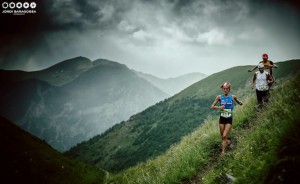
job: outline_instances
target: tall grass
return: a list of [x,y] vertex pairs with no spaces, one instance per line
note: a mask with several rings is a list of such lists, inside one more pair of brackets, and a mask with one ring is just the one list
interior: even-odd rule
[[282,139],[286,136],[286,132],[290,131],[300,119],[298,107],[300,103],[299,89],[299,74],[298,77],[293,81],[280,86],[277,90],[272,93],[271,102],[262,113],[257,113],[257,117],[250,121],[248,128],[240,131],[239,140],[237,148],[231,152],[228,153],[226,157],[220,159],[214,168],[207,172],[203,176],[203,183],[218,183],[219,173],[227,173],[236,177],[236,183],[264,183],[271,167],[275,165],[278,159],[277,157]]
[[142,163],[110,178],[109,182],[114,181],[118,183],[175,183],[185,178],[188,178],[192,176],[197,172],[197,168],[205,162],[211,153],[211,142],[218,142],[219,137],[219,133],[216,128],[216,123],[212,120],[207,120],[207,122],[196,131],[187,136],[183,138],[180,144],[171,146],[171,148],[164,154],[154,159],[149,160],[145,163]]
[[218,117],[208,117],[206,121],[192,133],[184,137],[179,143],[174,145],[162,155],[152,159],[107,178],[107,183],[142,183],[151,184],[193,182],[194,183],[219,183],[220,173],[224,173],[232,175],[236,178],[237,183],[262,183],[267,175],[270,169],[276,161],[279,144],[285,132],[292,127],[291,123],[296,118],[297,110],[300,101],[299,90],[299,75],[294,82],[289,82],[272,91],[271,101],[263,111],[259,112],[254,108],[256,101],[254,95],[250,95],[244,102],[243,107],[237,107],[234,111],[234,119],[232,131],[229,136],[234,140],[235,144],[234,150],[228,151],[224,157],[219,157],[221,140],[219,134],[218,121]]

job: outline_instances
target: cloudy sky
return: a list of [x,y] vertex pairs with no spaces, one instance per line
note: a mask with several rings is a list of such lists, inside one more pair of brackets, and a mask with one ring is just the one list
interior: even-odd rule
[[238,65],[254,65],[260,61],[262,53],[268,53],[270,59],[276,62],[281,61],[300,58],[300,4],[292,1],[268,0],[156,0],[48,0],[37,1],[36,14],[17,15],[3,14],[3,6],[1,11],[0,60],[0,69],[15,69],[29,71],[38,70],[48,67],[61,61],[79,56],[83,56],[93,60],[101,58],[119,62],[125,64],[130,68],[164,78],[173,77],[192,72],[198,72],[210,74]]

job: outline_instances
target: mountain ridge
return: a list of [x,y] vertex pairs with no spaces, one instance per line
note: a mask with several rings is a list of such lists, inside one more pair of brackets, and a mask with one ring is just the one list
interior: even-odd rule
[[164,79],[160,78],[150,74],[148,74],[134,70],[134,71],[138,76],[143,78],[145,79],[171,96],[172,96],[180,91],[196,82],[200,81],[201,80],[207,76],[208,75],[197,72],[190,73],[178,76],[179,77],[175,77]]
[[[6,183],[36,183],[143,183],[217,183],[228,182],[227,175],[232,176],[239,184],[251,181],[258,183],[294,183],[297,178],[299,167],[299,150],[296,146],[299,142],[299,115],[297,111],[299,104],[300,60],[279,62],[280,69],[276,70],[276,77],[278,81],[271,93],[271,104],[262,112],[258,112],[253,108],[256,103],[254,92],[245,88],[254,73],[248,73],[248,78],[239,76],[246,84],[240,85],[234,85],[234,93],[241,97],[245,94],[250,94],[250,98],[246,96],[244,107],[239,107],[235,109],[237,116],[230,136],[234,138],[234,148],[224,157],[218,157],[220,140],[216,118],[206,115],[204,124],[198,124],[196,128],[179,139],[180,142],[168,146],[168,150],[157,156],[148,156],[147,160],[135,162],[129,169],[127,165],[123,165],[125,169],[115,174],[109,174],[105,171],[97,169],[65,157],[49,146],[46,142],[26,133],[27,136],[23,137],[24,131],[7,120],[0,116],[0,142],[2,147],[1,158],[2,176],[0,180]],[[193,108],[198,108],[196,102],[204,98],[209,98],[206,104],[211,104],[215,93],[221,93],[216,90],[219,86],[206,86],[213,81],[219,82],[215,77],[221,73],[195,84],[182,92],[168,99],[161,101],[141,112],[130,117],[128,121],[117,124],[109,130],[82,143],[83,145],[91,141],[99,150],[105,147],[97,145],[98,137],[105,136],[110,136],[111,140],[104,143],[112,147],[116,146],[120,149],[115,151],[115,164],[125,164],[118,161],[118,157],[125,160],[132,152],[124,150],[118,152],[124,147],[133,146],[127,138],[124,144],[111,144],[118,139],[124,139],[121,135],[131,132],[125,136],[133,141],[135,145],[143,144],[153,150],[158,149],[146,143],[150,140],[156,138],[156,144],[163,147],[161,143],[166,140],[160,138],[157,133],[154,137],[148,134],[153,130],[158,131],[157,127],[163,122],[157,121],[150,125],[152,119],[151,114],[157,117],[161,117],[160,121],[165,121],[169,118],[163,114],[167,112],[175,115],[181,111],[185,117],[192,108],[185,110],[191,103]],[[31,83],[41,83],[41,87],[36,89],[38,95],[44,94],[50,84],[36,79],[30,79]],[[99,167],[98,161],[106,158],[93,153],[95,158],[91,164]],[[238,70],[244,71],[248,65],[224,70],[228,73]],[[134,135],[140,132],[150,136],[134,138]],[[278,155],[273,155],[274,145],[278,145]],[[146,128],[141,127],[137,119],[142,121]],[[89,146],[84,148],[89,152],[94,148]],[[179,129],[184,125],[182,123],[174,126]],[[133,155],[134,159],[139,159],[139,155]],[[204,89],[212,93],[205,94]],[[179,105],[179,112],[174,108]],[[278,143],[278,139],[282,139],[282,143]],[[34,141],[32,147],[27,146]],[[67,156],[75,157],[67,152]],[[292,79],[298,74],[297,80]],[[169,132],[161,131],[162,135]],[[143,151],[138,154],[148,154]],[[218,78],[224,79],[222,74]],[[203,128],[200,132],[198,126]],[[204,84],[206,88],[200,88]],[[122,131],[114,131],[122,128]],[[193,114],[186,119],[196,115]],[[132,122],[132,127],[128,122]],[[165,106],[167,104],[174,106]],[[271,112],[266,114],[267,110]]]
[[43,81],[47,82],[52,85],[55,86],[61,86],[73,80],[82,73],[86,71],[92,67],[93,65],[91,61],[87,58],[79,56],[74,58],[65,60],[47,68],[41,70],[28,72],[19,70],[0,70],[0,78],[1,78],[7,81],[16,82],[34,78]]
[[[0,91],[0,114],[14,122],[26,130],[45,140],[60,151],[64,151],[77,143],[87,139],[96,134],[102,132],[114,124],[127,119],[133,114],[138,112],[151,105],[169,96],[147,81],[138,77],[125,65],[101,59],[94,62],[94,64],[86,58],[79,57],[75,59],[75,64],[72,60],[67,60],[45,70],[48,77],[58,72],[60,76],[56,78],[54,75],[57,84],[62,84],[57,86],[52,84],[50,78],[43,80],[37,77],[33,78],[28,77],[22,78],[14,77],[15,72],[0,72],[0,81],[3,81],[2,86],[6,89]],[[12,80],[5,80],[10,74]]]

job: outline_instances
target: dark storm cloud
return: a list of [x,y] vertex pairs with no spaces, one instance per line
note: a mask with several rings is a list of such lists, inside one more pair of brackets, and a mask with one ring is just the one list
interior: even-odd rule
[[[5,22],[5,26],[0,29],[2,33],[18,34],[42,32],[60,30],[82,30],[96,28],[102,30],[115,28],[124,17],[125,14],[133,9],[135,4],[144,2],[145,7],[150,4],[158,9],[163,8],[161,4],[168,4],[171,8],[172,12],[166,12],[166,14],[170,14],[179,20],[183,20],[198,17],[201,21],[201,17],[210,18],[209,20],[221,25],[225,25],[232,26],[229,23],[238,16],[251,16],[261,9],[270,9],[282,6],[282,3],[295,9],[299,8],[299,4],[295,1],[271,0],[266,1],[258,0],[251,1],[247,0],[178,0],[154,1],[146,0],[142,1],[110,0],[103,0],[97,1],[89,0],[85,1],[77,0],[44,0],[37,2],[37,6],[38,16],[11,16],[9,15],[1,16],[1,22]],[[204,17],[208,15],[212,17]],[[143,14],[143,12],[138,13]]]
[[[0,52],[0,68],[13,69],[34,70],[44,68],[62,60],[81,55],[94,59],[101,57],[118,61],[141,70],[146,69],[150,72],[156,70],[158,74],[161,68],[180,68],[189,67],[183,73],[196,67],[204,67],[203,60],[216,62],[221,58],[226,58],[231,65],[239,65],[233,55],[241,56],[254,53],[259,53],[264,50],[277,53],[284,58],[288,55],[292,57],[297,57],[296,50],[300,45],[300,27],[299,4],[293,1],[265,0],[170,0],[89,0],[85,1],[77,0],[45,0],[37,2],[37,15],[16,16],[8,15],[0,16],[1,21]],[[183,63],[187,59],[190,63]],[[287,47],[282,49],[279,45]],[[217,52],[219,57],[213,54]],[[250,62],[254,57],[246,61]]]
[[93,28],[106,29],[114,26],[121,18],[123,12],[127,11],[130,5],[120,1],[110,1],[106,0],[98,1],[90,1],[92,0],[87,1],[75,0],[71,1],[57,0],[52,2],[51,7],[48,13],[52,15],[53,18],[51,20],[57,27],[59,29],[63,28],[64,29],[89,29]]
[[62,31],[67,32],[72,34],[72,31],[78,31],[83,33],[87,30],[94,29],[102,30],[113,29],[119,21],[122,14],[129,6],[129,4],[121,3],[117,3],[117,1],[85,1],[75,0],[71,1],[67,0],[46,0],[46,1],[37,1],[37,14],[21,16],[16,16],[4,14],[0,16],[1,23],[0,48],[0,68],[6,68],[10,69],[17,68],[21,69],[24,64],[24,62],[29,61],[30,57],[35,54],[35,50],[40,49],[48,49],[47,41],[46,41],[49,34]]
[[[191,32],[182,25],[185,23],[191,21],[197,26],[196,33],[202,31],[204,32],[213,28],[217,27],[226,31],[228,35],[234,35],[247,29],[256,23],[264,24],[268,26],[276,26],[276,24],[281,24],[282,22],[276,22],[277,18],[284,20],[289,18],[289,16],[294,16],[295,19],[299,18],[299,4],[294,1],[267,0],[256,0],[252,1],[244,0],[226,0],[222,1],[218,0],[204,0],[200,1],[192,0],[187,1],[183,0],[179,0],[174,2],[173,14],[178,18],[177,26],[182,26],[183,30]],[[299,25],[294,24],[295,28],[299,28]]]

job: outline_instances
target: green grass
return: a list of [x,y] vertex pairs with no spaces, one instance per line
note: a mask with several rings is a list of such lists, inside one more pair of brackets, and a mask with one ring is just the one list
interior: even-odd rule
[[249,121],[248,125],[244,128],[242,123],[237,124],[237,129],[234,133],[234,137],[238,138],[238,145],[236,149],[229,153],[224,157],[218,160],[212,169],[203,174],[203,183],[218,183],[219,173],[227,173],[236,177],[236,183],[265,183],[270,169],[278,162],[278,153],[281,148],[280,144],[289,134],[286,132],[290,132],[296,126],[300,119],[298,108],[299,108],[299,84],[300,80],[298,75],[298,78],[292,82],[290,82],[281,86],[274,92],[272,94],[271,102],[262,113],[257,113],[257,117]]
[[225,156],[220,157],[220,146],[221,142],[218,125],[218,117],[210,117],[198,128],[190,134],[184,137],[179,143],[174,145],[162,155],[130,168],[119,173],[111,176],[107,179],[107,183],[147,183],[151,184],[166,183],[222,183],[219,175],[222,173],[230,174],[236,178],[236,183],[263,183],[268,181],[268,177],[278,162],[278,153],[282,146],[282,141],[289,136],[296,122],[300,120],[298,111],[300,99],[299,93],[300,75],[294,80],[278,86],[277,89],[272,91],[271,101],[263,111],[257,112],[255,108],[256,100],[254,94],[250,95],[242,107],[235,108],[233,128],[229,136],[235,143],[234,149],[227,152]]

